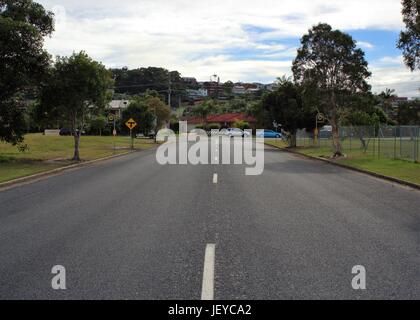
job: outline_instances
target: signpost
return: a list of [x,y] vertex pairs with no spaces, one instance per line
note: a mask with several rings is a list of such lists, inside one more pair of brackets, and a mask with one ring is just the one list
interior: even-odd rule
[[325,115],[321,113],[318,113],[316,116],[316,127],[314,131],[314,140],[315,146],[318,142],[318,138],[319,132],[318,124],[320,123],[324,123],[325,121]]
[[116,149],[115,138],[117,134],[116,127],[116,116],[113,114],[109,114],[108,117],[108,121],[113,123],[113,153],[115,154]]
[[131,149],[134,149],[134,138],[132,134],[132,131],[137,125],[136,121],[134,119],[130,118],[125,124],[130,130],[131,144]]
[[275,131],[278,132],[278,129],[279,125],[274,119],[273,123],[273,127],[277,130]]

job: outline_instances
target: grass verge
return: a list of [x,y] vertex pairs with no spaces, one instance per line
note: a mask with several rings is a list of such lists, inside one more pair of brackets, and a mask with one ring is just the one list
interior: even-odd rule
[[[335,161],[355,168],[364,170],[414,183],[420,184],[420,164],[410,161],[387,158],[379,158],[370,154],[366,154],[361,150],[354,150],[346,155],[346,158],[341,158]],[[325,147],[318,148],[308,147],[300,147],[289,149],[302,154],[319,157],[329,157],[331,154],[331,148]],[[281,148],[286,148],[287,144],[280,140],[265,140],[266,144],[275,146]]]
[[[49,136],[45,136],[41,134],[27,134],[24,143],[28,146],[28,150],[23,152],[19,151],[17,147],[4,143],[0,143],[0,182],[3,182],[22,177],[69,165],[73,163],[70,159],[72,158],[74,145],[73,137]],[[87,161],[124,153],[130,150],[130,137],[114,137],[81,136],[80,154],[83,161]],[[141,139],[135,139],[134,144],[135,149],[148,149],[155,145],[153,140]],[[115,143],[115,152],[114,149],[114,141]]]

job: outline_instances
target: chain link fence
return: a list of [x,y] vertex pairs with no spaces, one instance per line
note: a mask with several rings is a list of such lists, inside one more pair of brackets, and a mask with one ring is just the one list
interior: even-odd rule
[[[403,159],[418,162],[420,149],[420,126],[350,126],[350,127],[340,127],[340,138],[343,152],[353,154],[361,153],[373,156],[379,158]],[[329,151],[333,150],[331,131],[325,130],[321,130],[317,139],[315,137],[313,132],[309,132],[300,129],[297,133],[297,147],[312,147],[325,149]]]

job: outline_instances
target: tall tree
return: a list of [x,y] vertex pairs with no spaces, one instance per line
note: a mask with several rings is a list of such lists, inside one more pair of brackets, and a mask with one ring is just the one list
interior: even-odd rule
[[420,68],[420,0],[402,0],[402,4],[403,8],[402,10],[403,20],[406,26],[406,30],[401,32],[397,47],[403,51],[404,60],[406,65],[413,71]]
[[104,108],[110,97],[109,89],[112,84],[111,76],[107,69],[100,63],[93,60],[84,52],[76,53],[69,57],[58,57],[48,80],[42,89],[41,98],[41,103],[44,109],[49,111],[50,113],[59,115],[67,120],[71,126],[74,138],[74,152],[73,161],[80,161],[79,147],[81,134],[84,129],[88,115],[95,113]]
[[398,96],[395,94],[395,90],[393,89],[386,88],[384,92],[383,90],[378,96],[381,105],[384,111],[388,114],[392,111],[392,104],[393,100]]
[[22,0],[18,1],[6,0],[0,2],[0,140],[15,144],[22,141],[25,129],[23,113],[25,106],[25,96],[35,88],[40,80],[45,76],[47,68],[50,62],[50,57],[43,48],[43,38],[53,33],[53,14],[45,10],[41,5],[30,0]]
[[[133,130],[132,133],[135,135],[139,133],[143,134],[148,135],[151,130],[154,129],[154,119],[155,119],[153,111],[149,110],[148,106],[147,106],[143,97],[135,97],[132,101],[131,99],[129,106],[123,111],[122,116],[122,123],[124,123],[130,119],[134,119],[138,124]],[[127,128],[124,126],[123,130],[127,132]]]
[[148,109],[148,110],[154,114],[156,126],[155,130],[158,129],[162,128],[162,127],[165,123],[169,121],[171,113],[170,107],[163,102],[158,96],[150,96],[146,95],[144,102]]
[[144,96],[138,96],[131,100],[128,108],[123,113],[123,124],[129,119],[132,118],[140,125],[134,129],[133,133],[142,133],[146,135],[153,129],[157,132],[164,124],[170,120],[171,112],[170,108],[166,105],[164,101],[160,99],[159,95],[156,91],[148,90]]
[[360,49],[356,49],[356,43],[351,36],[338,30],[332,30],[331,26],[327,24],[319,24],[310,29],[308,33],[302,37],[300,47],[292,68],[295,81],[305,89],[304,94],[311,97],[312,102],[317,102],[318,109],[325,113],[332,127],[333,135],[334,156],[341,156],[342,154],[339,131],[339,119],[340,109],[346,108],[353,95],[362,92],[367,92],[371,89],[366,80],[371,74],[368,70],[368,64],[364,57],[364,52]]

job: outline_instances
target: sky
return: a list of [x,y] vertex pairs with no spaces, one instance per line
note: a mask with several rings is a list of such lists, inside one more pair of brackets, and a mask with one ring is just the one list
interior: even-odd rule
[[179,71],[184,77],[194,77],[202,81],[209,80],[212,74],[217,74],[223,82],[229,80],[233,81],[270,83],[280,76],[291,76],[291,66],[302,36],[314,25],[323,22],[350,34],[357,42],[358,46],[365,51],[372,77],[368,80],[374,93],[388,88],[395,89],[399,96],[420,97],[420,71],[412,72],[404,65],[401,51],[395,48],[399,33],[405,27],[402,21],[400,0],[222,0],[202,1],[180,0],[61,0],[36,0],[56,14],[56,32],[44,42],[47,49],[53,55],[67,55],[83,50],[108,67],[126,67],[133,68],[153,66]]

